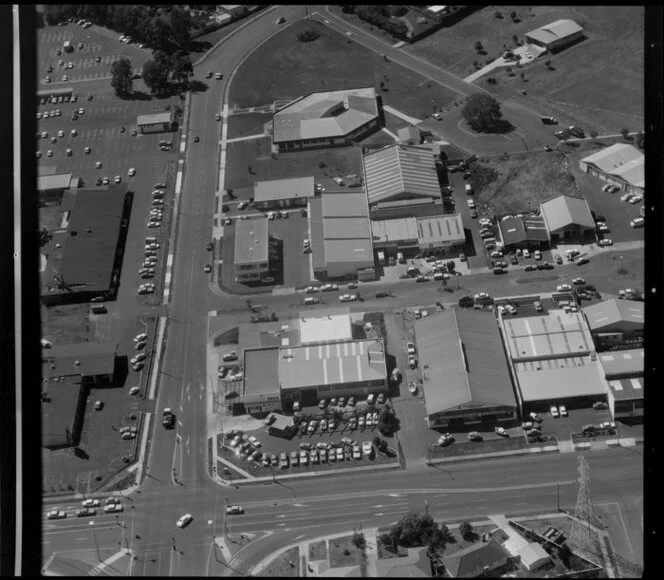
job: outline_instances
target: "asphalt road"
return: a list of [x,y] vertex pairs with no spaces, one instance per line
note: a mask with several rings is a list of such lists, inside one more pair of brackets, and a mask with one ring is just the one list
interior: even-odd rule
[[[275,29],[275,19],[283,14],[290,23],[303,12],[303,7],[282,7],[264,14],[217,49],[195,70],[198,78],[207,70],[224,73],[224,81],[209,80],[209,89],[192,95],[189,136],[198,135],[201,142],[188,144],[177,235],[167,339],[159,381],[158,411],[169,406],[177,413],[177,429],[168,432],[157,425],[152,438],[148,476],[140,492],[133,496],[118,519],[109,515],[94,517],[95,525],[75,518],[47,522],[44,534],[45,553],[103,550],[103,557],[128,545],[136,556],[132,570],[133,575],[179,575],[220,574],[226,569],[211,539],[224,533],[224,503],[244,504],[247,514],[228,518],[232,533],[270,531],[275,533],[244,548],[237,566],[245,567],[272,546],[280,545],[294,533],[329,533],[334,526],[386,524],[429,501],[430,512],[438,518],[453,519],[528,510],[552,510],[555,506],[556,481],[569,482],[561,486],[561,504],[572,508],[576,492],[570,483],[576,476],[576,454],[556,454],[415,470],[354,475],[351,493],[346,476],[327,480],[307,479],[257,486],[223,489],[211,482],[206,472],[205,375],[205,354],[207,311],[244,309],[245,297],[223,297],[211,292],[209,276],[203,273],[203,265],[209,258],[204,247],[211,237],[219,148],[220,124],[214,121],[214,114],[221,110],[226,81],[245,55]],[[639,450],[614,450],[590,454],[594,501],[613,501],[618,492],[625,497],[638,497],[642,487],[642,458]],[[458,298],[458,294],[439,293],[436,284],[393,284],[395,297],[356,304],[352,309],[392,308],[431,303],[443,296]],[[288,315],[301,309],[302,295],[260,297],[260,302]],[[183,531],[174,522],[186,512],[193,514],[195,521]],[[472,277],[473,285],[489,284],[496,278],[489,274]],[[248,313],[226,318],[231,325],[239,318],[248,319]],[[60,506],[72,512],[74,504]],[[340,514],[349,518],[339,525]],[[329,301],[339,304],[335,294]]]

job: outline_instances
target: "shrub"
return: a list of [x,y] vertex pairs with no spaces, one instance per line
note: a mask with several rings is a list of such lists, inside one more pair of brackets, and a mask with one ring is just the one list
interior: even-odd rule
[[623,138],[627,139],[629,135],[629,129],[626,127],[622,127],[624,128],[621,128],[620,132],[623,137]]
[[393,6],[388,10],[390,11],[390,15],[394,17],[401,17],[405,15],[408,11],[408,8],[405,6]]
[[464,540],[469,541],[473,540],[476,536],[471,523],[467,521],[461,523],[459,531]]
[[353,14],[355,11],[355,5],[343,5],[342,8],[342,12],[346,14]]
[[495,18],[500,19],[504,18],[502,12],[498,11],[497,10],[494,14]]
[[363,533],[355,531],[352,536],[352,542],[355,547],[361,550],[363,550],[366,546],[366,539]]
[[328,166],[326,164],[325,162],[321,160],[318,164],[318,167],[322,169]]
[[518,17],[516,10],[514,10],[510,12],[510,18],[514,20],[515,19]]
[[298,34],[297,37],[298,41],[303,43],[310,42],[314,41],[320,37],[320,33],[313,29],[308,29]]
[[477,40],[475,43],[475,49],[477,52],[481,52],[483,50],[483,46],[481,42],[482,41]]

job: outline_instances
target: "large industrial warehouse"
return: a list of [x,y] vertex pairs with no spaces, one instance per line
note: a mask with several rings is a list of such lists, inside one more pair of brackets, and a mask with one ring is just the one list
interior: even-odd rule
[[563,404],[570,408],[591,406],[594,402],[605,399],[606,395],[603,370],[599,362],[589,330],[582,314],[560,310],[550,310],[547,315],[513,318],[501,317],[501,326],[510,361],[517,384],[517,392],[523,412],[538,411],[547,411],[550,405]]
[[427,421],[430,428],[452,427],[481,422],[510,421],[516,418],[517,407],[511,380],[495,317],[489,312],[472,310],[450,309],[432,317],[427,317],[416,321],[415,330],[422,376]]
[[67,193],[63,201],[63,212],[70,212],[66,229],[54,232],[51,242],[41,250],[46,258],[46,266],[42,274],[41,300],[46,304],[87,301],[97,296],[113,297],[119,282],[129,205],[125,186],[108,188],[80,189],[75,193]]

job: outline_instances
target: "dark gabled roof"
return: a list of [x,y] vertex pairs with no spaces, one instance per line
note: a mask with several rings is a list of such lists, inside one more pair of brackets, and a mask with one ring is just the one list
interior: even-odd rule
[[498,223],[504,244],[507,245],[531,241],[536,242],[548,241],[549,237],[543,217],[537,216],[524,216],[518,215],[502,219]]
[[71,287],[73,291],[103,291],[110,287],[124,208],[126,187],[115,187],[111,189],[79,189],[73,196],[73,205],[69,222],[65,232],[55,234],[45,252],[48,256],[46,268],[43,274],[42,294],[53,294],[68,291],[59,288],[56,276],[60,275],[64,283]]
[[484,568],[491,566],[510,556],[505,549],[492,539],[486,543],[479,543],[458,551],[448,556],[443,557],[444,564],[450,576],[455,577],[477,577],[481,576]]
[[42,378],[65,376],[92,376],[112,374],[115,366],[116,343],[107,343],[86,342],[72,344],[56,345],[49,349],[42,349]]

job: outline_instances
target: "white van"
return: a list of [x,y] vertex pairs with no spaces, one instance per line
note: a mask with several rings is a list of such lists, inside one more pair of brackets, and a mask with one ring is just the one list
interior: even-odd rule
[[305,297],[304,304],[307,305],[319,304],[319,299],[315,297],[307,297],[306,299]]
[[474,193],[471,185],[467,183],[466,185],[465,183],[465,190],[466,194],[471,195]]
[[42,338],[41,341],[41,346],[44,348],[51,348],[52,344],[51,342],[46,339]]
[[397,254],[397,259],[399,263],[406,263],[406,261],[404,258],[403,253],[399,252]]

